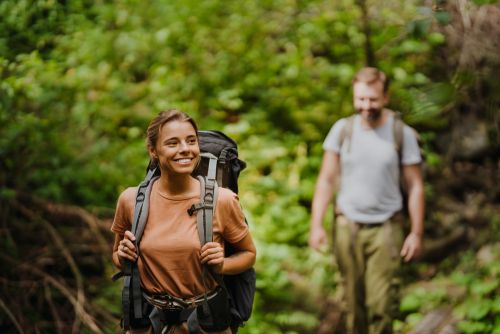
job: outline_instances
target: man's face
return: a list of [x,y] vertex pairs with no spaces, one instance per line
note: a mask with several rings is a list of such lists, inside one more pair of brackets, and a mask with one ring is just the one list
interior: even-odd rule
[[356,82],[353,87],[353,91],[354,107],[367,122],[373,123],[380,118],[382,110],[388,101],[388,96],[384,92],[383,86],[382,82],[377,81],[369,84],[362,82]]

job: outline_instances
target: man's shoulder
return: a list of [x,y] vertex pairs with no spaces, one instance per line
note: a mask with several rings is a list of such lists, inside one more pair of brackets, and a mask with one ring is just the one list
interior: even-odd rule
[[412,128],[408,123],[407,124],[403,118],[402,114],[403,113],[399,111],[386,108],[384,108],[384,112],[385,112],[391,117],[392,117],[395,124],[398,123],[406,127]]
[[340,119],[336,122],[334,126],[339,128],[338,129],[339,133],[340,131],[340,136],[339,138],[341,143],[345,138],[346,138],[351,136],[353,130],[354,124],[356,120],[357,114],[352,114],[352,115],[344,117]]

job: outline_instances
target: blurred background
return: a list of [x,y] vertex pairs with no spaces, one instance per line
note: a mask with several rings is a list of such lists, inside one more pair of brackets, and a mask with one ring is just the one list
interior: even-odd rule
[[241,157],[249,166],[240,176],[240,198],[258,246],[257,291],[252,318],[239,333],[342,333],[343,321],[338,269],[329,249],[323,253],[313,252],[307,246],[311,202],[322,155],[322,142],[333,122],[352,113],[351,77],[362,65],[378,66],[391,78],[391,108],[402,112],[403,118],[420,132],[424,151],[427,205],[425,253],[419,262],[405,266],[401,308],[394,325],[397,333],[500,333],[500,241],[499,104],[500,4],[491,0],[335,0],[255,0],[249,1],[197,0],[129,1],[79,0],[2,0],[0,4],[0,333],[118,333],[122,282],[112,282],[111,244],[114,237],[109,230],[118,193],[141,182],[148,160],[144,141],[146,125],[159,111],[176,106],[196,118],[201,128],[222,130],[238,142]]

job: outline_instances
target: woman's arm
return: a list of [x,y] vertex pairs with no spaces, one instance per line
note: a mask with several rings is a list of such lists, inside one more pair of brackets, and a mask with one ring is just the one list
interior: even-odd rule
[[118,199],[112,226],[111,230],[115,235],[112,253],[112,260],[116,267],[121,268],[122,258],[126,258],[134,262],[137,258],[134,245],[135,237],[129,230],[131,229],[135,198],[137,191],[137,187],[130,187],[121,193]]

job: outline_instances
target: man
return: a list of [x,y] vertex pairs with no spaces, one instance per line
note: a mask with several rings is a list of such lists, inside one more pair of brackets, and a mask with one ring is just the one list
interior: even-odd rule
[[[398,308],[398,273],[402,259],[406,262],[413,260],[421,253],[424,215],[424,194],[420,152],[415,132],[407,125],[401,126],[401,150],[397,149],[394,123],[397,119],[394,113],[384,107],[388,102],[388,82],[384,73],[374,68],[363,68],[353,78],[353,98],[357,115],[336,121],[325,140],[323,146],[325,150],[313,200],[309,244],[314,249],[318,250],[327,240],[323,224],[324,216],[339,178],[340,185],[335,208],[334,251],[344,283],[348,333],[357,334],[392,333],[392,320]],[[405,186],[411,229],[410,234],[403,240],[401,221],[403,204],[400,182],[400,173]]]

